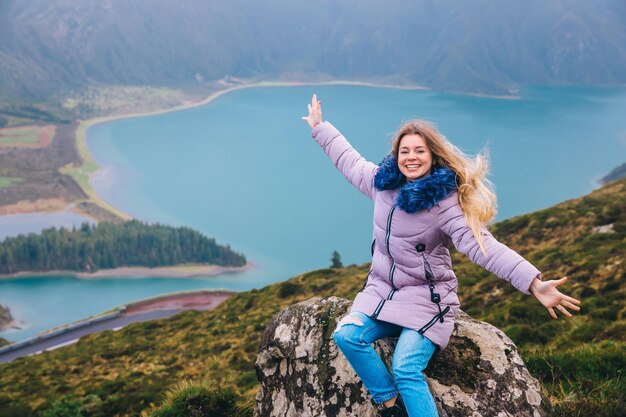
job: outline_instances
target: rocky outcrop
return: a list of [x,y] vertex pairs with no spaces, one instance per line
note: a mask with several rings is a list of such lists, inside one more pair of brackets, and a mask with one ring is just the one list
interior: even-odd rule
[[[377,409],[369,394],[331,338],[338,321],[349,311],[351,302],[337,297],[311,299],[286,308],[276,315],[266,329],[260,345],[256,366],[257,375],[261,385],[257,397],[256,416],[341,417],[353,416],[372,417],[377,415]],[[547,400],[542,394],[540,384],[528,372],[513,342],[502,332],[489,324],[478,321],[461,312],[458,316],[450,343],[444,351],[437,352],[430,362],[426,372],[431,391],[435,397],[440,417],[508,417],[546,417]],[[386,338],[375,343],[375,347],[389,367],[396,339]]]
[[13,319],[8,308],[2,305],[0,305],[0,331],[12,326],[13,324]]

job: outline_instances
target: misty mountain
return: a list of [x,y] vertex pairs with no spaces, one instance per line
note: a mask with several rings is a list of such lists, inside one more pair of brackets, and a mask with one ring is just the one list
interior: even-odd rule
[[0,3],[0,97],[42,99],[88,85],[144,85],[186,87],[221,79],[228,76],[252,79],[279,79],[300,80],[349,79],[419,84],[439,89],[478,93],[506,94],[521,84],[571,84],[626,85],[626,2],[606,0],[530,0],[522,2],[511,0],[418,0],[331,0],[311,2],[288,0],[186,0],[176,3],[165,0],[111,0],[93,1],[71,0],[5,0]]

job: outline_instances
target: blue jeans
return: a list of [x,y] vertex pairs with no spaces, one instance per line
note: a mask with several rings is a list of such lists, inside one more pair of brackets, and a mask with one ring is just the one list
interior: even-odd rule
[[[425,417],[438,416],[434,400],[429,390],[423,371],[426,367],[436,348],[430,340],[415,330],[371,318],[363,313],[353,312],[339,323],[333,334],[333,338],[336,344],[343,353],[372,396],[375,403],[380,404],[395,397],[399,392],[406,406],[409,416],[414,417]],[[393,377],[389,372],[385,364],[371,345],[378,339],[399,334],[399,338],[394,353],[392,363]]]

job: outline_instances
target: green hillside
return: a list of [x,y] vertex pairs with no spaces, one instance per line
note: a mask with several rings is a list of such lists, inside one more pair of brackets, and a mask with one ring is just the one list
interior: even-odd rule
[[[553,320],[534,298],[516,292],[506,283],[474,267],[456,253],[455,260],[463,309],[475,317],[490,322],[506,331],[522,349],[523,356],[532,373],[540,378],[555,408],[553,416],[589,415],[604,416],[625,415],[626,389],[621,372],[626,366],[625,348],[626,308],[623,283],[626,228],[626,179],[609,184],[587,196],[544,210],[499,223],[493,229],[495,235],[527,257],[543,271],[546,280],[568,275],[571,281],[562,290],[582,300],[581,312],[572,320]],[[207,380],[222,387],[231,386],[239,396],[239,403],[250,405],[258,387],[254,367],[259,342],[265,326],[279,309],[314,296],[337,296],[352,298],[361,287],[370,265],[318,270],[260,289],[237,294],[212,311],[202,312],[189,311],[166,320],[133,324],[116,332],[109,331],[85,337],[74,345],[0,366],[0,417],[33,416],[50,416],[84,415],[95,416],[138,415],[153,403],[159,403],[167,390],[185,380]],[[612,233],[593,233],[594,227],[612,224]],[[75,410],[69,414],[58,410]]]

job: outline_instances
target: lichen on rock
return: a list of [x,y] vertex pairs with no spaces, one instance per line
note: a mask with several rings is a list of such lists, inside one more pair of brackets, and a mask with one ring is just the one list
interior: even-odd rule
[[[260,387],[257,397],[256,416],[341,417],[353,416],[364,417],[376,416],[378,411],[367,390],[332,339],[332,333],[340,319],[349,311],[351,301],[336,297],[322,298],[316,297],[286,308],[277,314],[265,330],[260,346],[256,366]],[[502,332],[489,324],[473,319],[461,311],[457,316],[454,332],[447,348],[434,354],[425,372],[441,417],[489,416],[542,417],[547,415],[545,408],[548,404],[537,380],[530,375],[512,341]],[[374,347],[390,368],[396,338],[385,338],[374,343]]]

